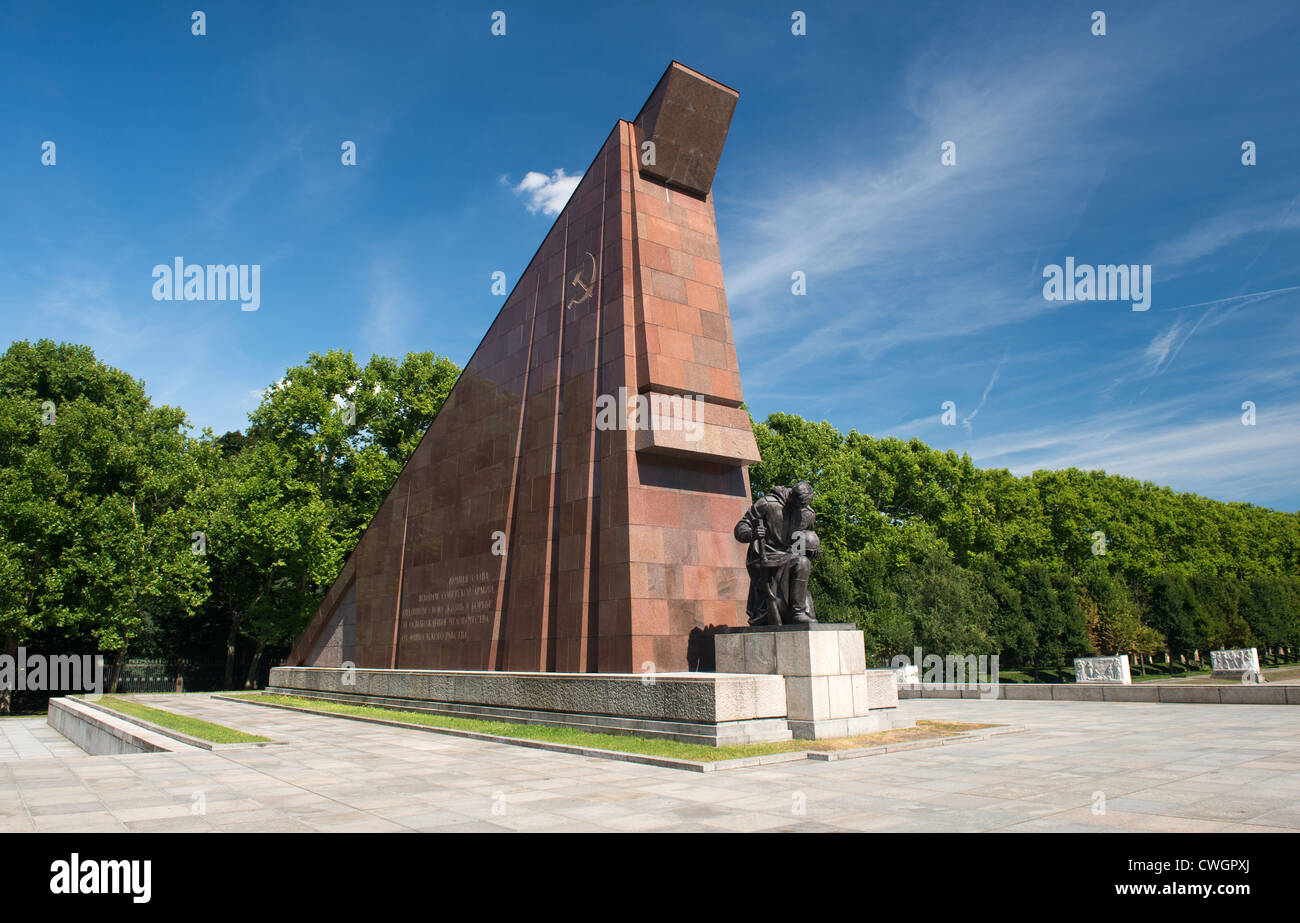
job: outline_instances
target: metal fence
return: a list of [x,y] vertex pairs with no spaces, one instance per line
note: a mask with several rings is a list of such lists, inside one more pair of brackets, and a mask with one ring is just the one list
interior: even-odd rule
[[[124,664],[118,677],[116,692],[123,694],[138,693],[166,693],[188,691],[216,691],[225,687],[225,664],[221,662],[213,663],[194,663],[164,660],[132,659]],[[285,664],[283,659],[262,660],[255,677],[253,688],[262,688],[267,684],[270,668]],[[233,688],[242,689],[247,675],[248,663],[237,663],[232,682]],[[113,670],[112,661],[105,662],[105,685],[110,682]]]

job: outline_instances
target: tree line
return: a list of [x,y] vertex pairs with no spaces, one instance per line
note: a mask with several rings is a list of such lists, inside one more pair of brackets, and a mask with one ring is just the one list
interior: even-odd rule
[[763,462],[750,468],[755,497],[779,484],[807,478],[818,490],[814,504],[823,554],[812,570],[811,582],[821,620],[857,622],[866,634],[869,654],[881,662],[919,647],[939,655],[1000,654],[1000,664],[1039,673],[1066,669],[1075,656],[1131,654],[1143,669],[1155,654],[1186,663],[1215,648],[1258,646],[1264,656],[1293,655],[1300,642],[1300,516],[1243,503],[1226,503],[1101,471],[1038,471],[1020,478],[1003,469],[977,469],[968,456],[931,448],[919,440],[880,439],[779,412],[754,427]]
[[164,658],[180,664],[221,662],[221,688],[236,688],[257,676],[267,650],[283,655],[316,607],[455,382],[459,367],[432,352],[410,353],[400,360],[375,355],[363,366],[346,350],[312,355],[266,389],[245,430],[215,436],[209,428],[195,434],[182,408],[151,403],[143,382],[97,360],[90,347],[45,340],[13,343],[0,360],[0,644],[11,657],[20,646],[43,652],[101,651],[110,659],[110,689],[127,657]]
[[[313,354],[266,389],[242,432],[195,432],[182,408],[152,403],[142,382],[101,362],[86,345],[15,341],[0,359],[0,643],[10,656],[21,646],[48,653],[103,652],[110,659],[110,684],[128,657],[222,665],[214,684],[230,689],[253,682],[268,657],[285,656],[456,382],[458,366],[430,351],[358,362],[350,351]],[[974,466],[968,457],[932,449],[918,440],[879,439],[775,413],[754,426],[763,461],[750,469],[755,495],[802,478],[813,483],[823,553],[811,576],[820,619],[859,623],[872,657],[882,662],[898,653],[1000,654],[1002,665],[1037,671],[1063,668],[1076,655],[1097,652],[1187,658],[1216,647],[1255,644],[1275,655],[1300,645],[1300,516],[1240,503],[1224,503],[1097,471],[1041,471],[1027,477]]]

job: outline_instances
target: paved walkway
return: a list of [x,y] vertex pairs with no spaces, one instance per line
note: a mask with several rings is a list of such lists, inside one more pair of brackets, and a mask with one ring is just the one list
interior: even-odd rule
[[[282,746],[230,751],[92,757],[68,752],[24,718],[0,721],[20,758],[0,762],[0,831],[759,831],[1300,831],[1300,710],[1293,707],[906,699],[900,709],[911,717],[1021,723],[1030,730],[985,741],[836,762],[798,762],[702,774],[557,753],[213,700],[203,695],[148,696],[150,703],[284,741]],[[47,756],[22,743],[24,733],[46,741]]]
[[79,747],[49,725],[44,717],[28,716],[24,717],[0,718],[0,763],[26,759],[73,758],[87,755]]

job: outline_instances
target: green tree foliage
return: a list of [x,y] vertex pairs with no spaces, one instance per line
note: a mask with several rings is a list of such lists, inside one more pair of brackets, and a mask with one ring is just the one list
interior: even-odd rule
[[90,348],[43,341],[14,343],[0,359],[0,633],[10,654],[20,645],[46,645],[50,652],[126,652],[147,637],[160,620],[191,617],[207,595],[207,570],[202,559],[190,552],[195,522],[191,502],[202,483],[201,453],[185,432],[185,414],[178,408],[151,405],[142,383],[96,360]]
[[1107,656],[1126,653],[1148,656],[1165,649],[1165,640],[1161,634],[1144,622],[1142,609],[1126,580],[1112,574],[1106,564],[1106,557],[1098,555],[1085,562],[1081,568],[1079,579],[1079,602],[1085,614],[1089,637],[1099,653]]
[[[786,414],[774,414],[754,427],[763,461],[750,469],[754,496],[801,478],[812,481],[824,555],[813,570],[811,586],[837,620],[854,620],[865,630],[871,655],[882,661],[915,645],[938,645],[937,653],[966,653],[970,643],[986,644],[981,653],[1000,652],[1003,663],[1040,670],[1065,668],[1072,657],[1095,651],[1149,655],[1166,649],[1176,656],[1257,641],[1272,647],[1294,646],[1300,611],[1300,516],[1239,503],[1223,503],[1100,471],[1040,471],[1020,478],[1003,469],[978,470],[965,455],[931,449],[919,440],[878,439]],[[946,609],[942,631],[931,614]]]
[[[225,684],[239,683],[235,663],[244,656],[248,683],[268,650],[282,651],[300,631],[447,397],[459,372],[450,360],[426,352],[359,363],[349,351],[313,354],[267,389],[245,432],[191,434],[180,408],[152,405],[142,383],[98,361],[87,346],[17,342],[0,358],[0,640],[11,653],[19,644],[69,652],[79,649],[225,660]],[[1216,646],[1258,644],[1275,653],[1300,647],[1300,516],[1238,503],[1222,503],[1099,471],[1041,471],[1027,477],[976,468],[967,456],[934,450],[918,440],[878,439],[784,413],[753,427],[763,460],[750,469],[754,495],[803,478],[813,483],[823,553],[811,575],[821,619],[857,622],[879,662],[917,647],[942,655],[999,653],[1003,664],[1041,672],[1066,669],[1072,657],[1092,651],[1190,656]]]
[[1208,643],[1198,616],[1198,610],[1190,581],[1180,573],[1161,573],[1154,578],[1150,591],[1149,611],[1151,624],[1165,638],[1167,651],[1175,658],[1187,657]]
[[258,408],[251,413],[248,437],[253,443],[271,442],[281,448],[289,464],[285,474],[316,484],[320,498],[327,504],[340,541],[350,548],[372,517],[454,384],[460,370],[448,359],[429,352],[408,354],[402,362],[374,355],[364,367],[358,364],[350,351],[332,350],[323,354],[312,354],[305,364],[288,369],[283,379],[268,388]]
[[213,576],[209,611],[222,613],[227,623],[224,685],[233,687],[236,647],[242,634],[255,644],[245,684],[255,676],[266,645],[286,645],[305,624],[319,600],[319,594],[337,575],[345,550],[334,535],[328,509],[313,483],[294,477],[290,460],[282,448],[269,442],[248,446],[225,467],[213,493],[208,530],[208,553]]
[[284,649],[301,629],[453,386],[459,371],[450,360],[430,353],[410,353],[401,361],[375,356],[363,367],[346,351],[314,355],[266,391],[246,433],[191,436],[182,409],[152,404],[142,383],[96,360],[89,347],[43,341],[14,343],[0,360],[0,639],[11,654],[21,644],[58,652],[81,650],[138,654],[225,659],[225,685],[233,685],[236,648],[244,646],[251,680],[267,647]]
[[237,440],[226,434],[227,445],[237,445],[213,498],[213,554],[217,562],[209,616],[226,624],[225,685],[232,685],[236,646],[241,635],[254,646],[245,684],[251,681],[267,646],[286,646],[302,629],[453,387],[460,370],[452,362],[431,352],[409,353],[402,362],[375,355],[362,367],[350,352],[335,350],[311,356],[266,390],[259,406],[251,413],[248,434]]

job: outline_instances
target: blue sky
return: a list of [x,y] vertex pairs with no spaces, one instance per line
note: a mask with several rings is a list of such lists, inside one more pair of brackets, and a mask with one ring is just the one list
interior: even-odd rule
[[[183,405],[196,427],[241,428],[260,391],[313,351],[349,347],[360,357],[432,349],[464,364],[504,300],[489,291],[494,270],[515,281],[552,222],[555,209],[619,117],[631,118],[673,57],[741,91],[714,189],[724,270],[747,401],[756,417],[784,410],[876,435],[912,436],[1022,474],[1038,468],[1096,467],[1223,499],[1300,509],[1300,7],[1293,3],[805,3],[807,35],[791,35],[791,3],[208,3],[12,3],[0,9],[0,341],[46,337],[90,344],[102,359],[143,379],[155,401]],[[261,309],[242,313],[237,303],[153,301],[151,268],[179,256],[188,262],[260,264]],[[1043,298],[1043,268],[1072,257],[1080,264],[1151,264],[1154,291],[1148,312],[1115,301],[1053,302]],[[357,142],[357,167],[340,164],[342,141]],[[194,8],[207,13],[207,35],[190,34]],[[1107,35],[1092,35],[1090,13],[1104,8]],[[506,36],[490,35],[492,11],[506,12]],[[791,294],[791,272],[807,273],[807,295]],[[56,166],[41,165],[43,141],[56,142]],[[1243,166],[1241,144],[1255,141],[1257,165]],[[956,143],[956,165],[939,163],[944,141]],[[1243,401],[1255,402],[1256,425],[1242,425]],[[956,404],[955,425],[941,423],[943,401]]]

